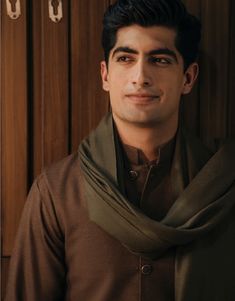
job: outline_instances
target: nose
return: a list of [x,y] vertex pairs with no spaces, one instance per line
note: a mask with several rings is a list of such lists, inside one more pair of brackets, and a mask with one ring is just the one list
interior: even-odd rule
[[147,62],[140,60],[140,61],[136,63],[133,67],[132,84],[136,86],[143,87],[151,86],[152,84],[152,79],[150,73],[149,67],[147,66]]

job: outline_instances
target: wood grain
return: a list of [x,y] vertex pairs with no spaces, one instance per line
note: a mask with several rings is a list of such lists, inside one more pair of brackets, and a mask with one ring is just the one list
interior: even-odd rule
[[[183,109],[182,111],[184,123],[188,129],[190,129],[195,135],[199,135],[199,128],[200,130],[199,121],[199,117],[200,111],[199,104],[200,92],[199,79],[197,79],[197,81],[190,94],[187,95],[182,97],[183,101]],[[200,1],[190,0],[185,0],[183,1],[187,8],[190,13],[197,16],[200,20]]]
[[44,166],[60,159],[67,155],[69,151],[69,31],[68,0],[63,0],[63,19],[58,23],[54,23],[49,19],[48,6],[48,0],[33,2],[33,22],[34,26],[33,35],[33,62],[34,66],[33,71],[34,78],[33,85],[33,118],[32,122],[33,128],[33,145],[34,177],[38,174]]
[[203,0],[201,3],[201,16],[203,28],[202,45],[203,52],[201,58],[200,96],[200,136],[209,147],[214,139],[224,139],[227,135],[227,112],[228,90],[228,79],[229,57],[229,21],[232,16],[230,16],[230,4],[228,0],[224,1],[222,6],[220,0]]
[[4,300],[6,285],[7,285],[8,269],[9,269],[10,257],[4,257],[6,258],[1,258],[1,300]]
[[76,151],[79,143],[82,139],[85,136],[94,128],[108,109],[108,96],[102,90],[100,75],[100,62],[103,58],[103,55],[101,45],[101,33],[103,13],[108,5],[108,1],[104,0],[94,1],[79,0],[81,1],[72,0],[71,3],[71,85],[71,93],[72,97],[71,104],[71,125],[72,151]]
[[235,3],[234,1],[230,1],[230,13],[231,17],[230,20],[230,24],[229,45],[229,52],[228,69],[229,67],[228,74],[228,95],[229,93],[228,102],[228,116],[227,120],[228,130],[228,137],[232,137],[235,138],[235,91],[234,87],[235,83],[235,60],[234,56],[235,52]]
[[2,88],[1,102],[2,108],[1,112],[2,116],[2,139],[1,143],[2,151],[2,217],[2,252],[3,256],[9,256],[11,252],[21,213],[25,200],[27,192],[27,170],[28,166],[27,159],[27,141],[28,137],[27,130],[27,48],[26,25],[27,20],[26,5],[26,1],[22,0],[21,5],[22,15],[16,20],[10,19],[6,14],[5,0],[1,2],[2,6],[2,16],[1,14],[2,26],[1,44],[2,52],[1,80]]

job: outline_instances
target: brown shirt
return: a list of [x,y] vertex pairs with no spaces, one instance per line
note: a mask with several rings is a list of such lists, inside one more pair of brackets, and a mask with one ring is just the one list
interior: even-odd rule
[[[56,301],[61,300],[72,301],[152,301],[156,300],[167,301],[174,300],[174,251],[170,251],[157,261],[150,261],[131,253],[118,241],[109,235],[89,220],[83,189],[83,182],[80,170],[78,155],[74,154],[47,169],[35,180],[28,197],[22,217],[10,266],[8,287],[5,301]],[[162,170],[160,167],[164,160],[160,160],[157,166],[147,168],[146,162],[139,161],[131,162],[131,168],[139,173],[134,182],[130,177],[129,169],[125,164],[126,178],[126,191],[131,200],[139,205],[150,217],[158,219],[162,217],[172,202],[171,194],[168,189],[168,159]],[[140,188],[144,182],[144,188],[142,192]],[[134,152],[139,155],[139,151]]]
[[[171,163],[172,163],[175,144],[175,139],[173,139],[157,151],[158,157],[153,161],[148,161],[143,152],[140,150],[128,145],[123,145],[125,180],[125,186],[128,199],[142,210],[147,215],[151,218],[160,221],[166,214],[174,202],[175,198],[172,188],[170,177]],[[154,262],[154,266],[155,282],[154,280],[151,286],[147,278],[146,286],[148,286],[148,290],[152,290],[159,301],[174,301],[174,265],[175,249],[170,249],[159,259]],[[142,259],[143,263],[152,269],[153,265],[152,261]]]

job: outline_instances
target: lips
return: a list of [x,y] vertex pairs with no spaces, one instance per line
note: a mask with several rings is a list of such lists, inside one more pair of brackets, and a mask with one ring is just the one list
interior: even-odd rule
[[147,104],[157,100],[159,100],[160,97],[156,95],[143,93],[139,93],[141,94],[128,94],[127,96],[129,100],[135,103],[142,104]]

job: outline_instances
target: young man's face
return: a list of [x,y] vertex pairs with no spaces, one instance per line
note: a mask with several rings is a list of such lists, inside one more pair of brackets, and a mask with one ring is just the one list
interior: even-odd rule
[[196,63],[192,64],[184,73],[184,67],[183,58],[177,50],[175,45],[176,33],[173,29],[160,26],[147,27],[147,28],[136,25],[132,25],[120,29],[117,33],[117,41],[110,53],[108,68],[105,62],[101,62],[101,71],[104,90],[109,91],[111,104],[113,115],[115,120],[119,120],[145,127],[150,127],[157,124],[167,122],[175,118],[177,119],[181,95],[189,93],[197,76],[198,71],[198,67]]

